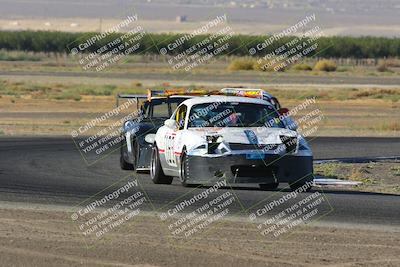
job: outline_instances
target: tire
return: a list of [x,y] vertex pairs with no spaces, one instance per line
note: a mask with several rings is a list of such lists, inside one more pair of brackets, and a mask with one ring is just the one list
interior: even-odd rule
[[265,190],[276,190],[278,188],[279,184],[280,183],[271,183],[267,184],[259,184],[260,189]]
[[132,167],[133,165],[134,170],[137,170],[138,163],[139,159],[139,155],[140,149],[138,141],[134,140],[133,139],[132,152],[133,158],[133,162]]
[[187,183],[187,173],[188,167],[187,163],[188,163],[187,157],[186,150],[184,149],[181,155],[180,177],[180,181],[183,187],[197,187],[201,185],[199,184],[195,184]]
[[180,175],[180,181],[182,185],[182,186],[187,187],[190,185],[188,184],[187,183],[187,159],[186,150],[183,150],[181,157]]
[[121,169],[126,170],[135,170],[134,165],[133,165],[125,160],[125,154],[127,154],[127,146],[125,138],[124,138],[121,146],[120,153],[120,165]]
[[150,176],[154,184],[171,184],[173,180],[173,177],[165,175],[162,169],[159,156],[159,152],[157,147],[156,144],[153,148],[151,156],[150,172]]

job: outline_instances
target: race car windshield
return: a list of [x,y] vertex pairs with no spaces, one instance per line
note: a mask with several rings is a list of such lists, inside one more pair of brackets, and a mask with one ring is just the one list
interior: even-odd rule
[[176,98],[170,98],[152,99],[151,102],[146,102],[144,106],[144,112],[148,118],[160,118],[162,119],[169,118],[178,105],[188,98],[182,98],[178,97]]
[[266,105],[250,103],[226,102],[224,103],[209,103],[194,105],[191,109],[189,117],[188,127],[258,127],[263,126],[275,128],[284,128],[283,124],[279,119],[279,115],[275,109],[270,105]]

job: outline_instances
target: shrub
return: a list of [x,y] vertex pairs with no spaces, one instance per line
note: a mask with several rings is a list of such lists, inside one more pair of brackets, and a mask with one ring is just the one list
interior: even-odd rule
[[253,65],[253,69],[259,71],[266,71],[269,70],[264,68],[265,64],[261,64],[256,61],[255,61]]
[[107,96],[108,95],[112,95],[116,86],[114,85],[105,85],[98,87],[89,87],[85,85],[86,86],[79,87],[77,88],[77,92],[81,95],[92,95],[99,96],[103,95]]
[[237,60],[233,60],[228,67],[228,70],[233,70],[231,71],[240,70],[251,70],[255,69],[253,67],[255,63],[253,60],[245,59],[235,59]]
[[66,91],[59,95],[55,95],[54,98],[54,99],[59,100],[71,100],[80,101],[82,97],[77,93]]
[[390,59],[385,59],[385,65],[390,68],[391,67],[396,68],[400,67],[400,60],[396,58],[388,58]]
[[284,72],[286,69],[286,65],[279,64],[282,63],[276,60],[274,61],[270,60],[261,60],[260,64],[258,61],[254,62],[253,67],[254,70],[261,71],[273,71]]
[[311,71],[312,69],[312,67],[307,64],[301,63],[302,64],[297,64],[293,66],[292,67],[293,70],[304,71]]
[[386,63],[380,63],[377,67],[377,71],[380,72],[390,72],[392,71],[388,68]]
[[39,56],[34,54],[21,51],[15,51],[11,52],[3,50],[0,50],[0,61],[40,61],[43,59]]
[[400,96],[396,89],[371,89],[367,90],[355,91],[353,95],[353,98],[365,98],[380,99],[391,100],[392,102],[396,102],[400,100]]
[[331,60],[319,60],[315,65],[313,69],[317,71],[325,71],[327,72],[336,71],[337,67],[335,62]]

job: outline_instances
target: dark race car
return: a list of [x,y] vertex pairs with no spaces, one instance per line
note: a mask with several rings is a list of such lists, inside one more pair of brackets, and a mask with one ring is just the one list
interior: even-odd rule
[[[120,152],[120,165],[123,170],[133,170],[142,171],[149,170],[151,153],[155,135],[159,127],[163,125],[164,121],[169,118],[178,105],[185,100],[194,96],[176,95],[152,96],[153,91],[148,95],[117,95],[117,106],[121,99],[134,99],[138,102],[138,110],[136,118],[124,122],[122,129],[122,141]],[[140,100],[143,104],[139,104]]]

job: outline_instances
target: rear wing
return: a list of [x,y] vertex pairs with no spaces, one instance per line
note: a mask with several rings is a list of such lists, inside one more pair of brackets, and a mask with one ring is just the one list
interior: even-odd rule
[[175,95],[194,96],[222,95],[231,96],[235,96],[253,98],[263,99],[268,101],[274,97],[262,89],[238,88],[224,88],[220,90],[191,89],[177,88],[178,89],[154,90],[148,90],[148,97],[149,101],[152,97],[167,97]]
[[262,89],[242,88],[224,88],[220,90],[222,91],[220,92],[233,96],[239,96],[243,97],[256,98],[261,99],[268,100],[272,98],[272,95],[271,95],[264,90]]
[[161,97],[180,96],[204,96],[214,94],[221,94],[221,92],[219,91],[213,91],[202,89],[194,89],[176,88],[176,89],[156,90],[148,90],[148,98],[149,100],[154,97]]
[[139,99],[147,99],[148,97],[147,95],[143,94],[117,94],[116,99],[116,107],[120,106],[119,105],[120,99],[134,99],[136,100],[137,108],[138,109],[140,108],[139,103]]
[[170,89],[162,90],[148,90],[147,94],[117,94],[116,105],[119,106],[119,99],[123,98],[128,99],[136,99],[137,105],[138,110],[139,108],[139,99],[146,99],[150,101],[154,98],[161,98],[175,96],[201,96],[216,95],[235,96],[262,99],[268,101],[278,109],[280,108],[279,101],[273,96],[264,90],[263,89],[237,88],[234,87],[230,88],[224,88],[220,90],[191,89],[179,88]]
[[221,89],[221,92],[227,95],[236,96],[246,97],[253,98],[262,99],[269,102],[270,103],[278,110],[282,107],[281,106],[277,98],[273,96],[264,90],[262,89],[242,88],[225,88]]

